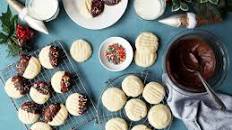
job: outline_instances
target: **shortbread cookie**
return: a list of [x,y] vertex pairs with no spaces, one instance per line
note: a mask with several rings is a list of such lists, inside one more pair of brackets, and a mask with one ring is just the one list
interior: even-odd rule
[[68,72],[63,71],[59,71],[57,72],[52,76],[51,81],[52,88],[53,88],[55,92],[60,93],[64,93],[70,90],[71,84],[71,74]]
[[22,97],[28,93],[30,88],[29,86],[30,86],[28,81],[21,76],[17,75],[15,76],[14,76],[10,78],[6,81],[5,86],[4,88],[8,96],[12,98],[17,99]]
[[109,88],[103,93],[102,98],[102,102],[105,108],[110,111],[113,112],[115,112],[121,110],[122,108],[125,104],[127,100],[127,98],[124,92],[120,89],[115,87],[110,87],[112,88]]
[[30,130],[52,130],[52,129],[47,123],[41,122],[37,122],[35,123],[31,126]]
[[19,109],[18,110],[18,117],[21,122],[25,124],[32,124],[36,122],[39,118],[41,111],[41,109],[39,105],[33,102],[30,101],[28,102],[23,103]]
[[17,72],[25,78],[28,79],[33,79],[40,73],[41,69],[41,65],[38,59],[32,56],[22,54],[20,57],[20,59],[17,64],[17,66],[16,64]]
[[75,61],[80,62],[80,63],[85,61],[89,59],[92,54],[92,50],[90,45],[87,41],[80,39],[81,40],[74,41],[70,49],[70,53],[72,57]]
[[155,63],[157,56],[157,54],[155,53],[147,53],[136,51],[135,54],[135,59],[134,57],[135,63],[135,64],[141,67],[145,68],[149,67]]
[[140,34],[137,38],[135,42],[136,49],[140,51],[143,49],[146,49],[152,51],[150,52],[155,52],[159,49],[158,48],[159,45],[157,36],[150,32],[144,32]]
[[122,88],[126,95],[130,97],[136,97],[140,95],[141,94],[142,94],[144,86],[144,85],[140,78],[134,75],[130,75],[128,76],[123,80],[122,84]]
[[134,126],[131,130],[152,130],[145,125],[141,124],[139,125]]
[[143,96],[146,101],[151,104],[158,104],[164,99],[165,95],[165,91],[164,87],[160,84],[156,82],[152,82],[148,83],[145,87],[143,92]]
[[125,106],[125,111],[128,118],[133,121],[138,121],[144,118],[145,116],[146,118],[147,112],[147,108],[145,103],[140,99],[132,99],[128,101]]
[[45,108],[43,112],[43,117],[46,123],[47,123],[52,126],[59,126],[64,124],[68,116],[68,112],[64,105],[62,104],[51,104]]
[[78,116],[82,115],[86,112],[87,108],[87,97],[82,95],[78,93],[72,93],[74,94],[69,95],[66,101],[66,107],[69,113],[74,116]]
[[40,104],[45,104],[43,103],[47,102],[51,95],[50,93],[51,91],[50,92],[50,87],[46,82],[40,81],[36,81],[38,82],[33,83],[32,87],[30,89],[30,96],[35,103]]
[[39,60],[42,66],[47,69],[53,69],[53,68],[58,66],[59,62],[60,53],[60,49],[58,47],[49,45],[50,46],[47,46],[41,49],[40,53],[39,54]]
[[121,118],[113,118],[108,121],[107,122],[105,126],[105,130],[128,130],[128,126],[125,120]]
[[88,19],[93,17],[91,14],[91,12],[92,0],[82,0],[82,4],[81,2],[79,9],[80,7],[80,11],[81,15],[85,17],[85,18],[89,18]]
[[167,127],[171,122],[172,118],[172,115],[170,110],[168,106],[161,104],[157,105],[156,105],[151,108],[148,113],[148,120],[149,122],[154,128],[159,129],[163,129]]

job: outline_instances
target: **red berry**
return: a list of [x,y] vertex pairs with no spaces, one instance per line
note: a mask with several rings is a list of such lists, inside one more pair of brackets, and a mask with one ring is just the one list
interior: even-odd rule
[[26,42],[30,41],[33,37],[34,36],[34,32],[28,27],[26,27],[20,24],[17,24],[16,29],[16,36],[19,41],[20,41],[20,46],[22,46],[26,44]]

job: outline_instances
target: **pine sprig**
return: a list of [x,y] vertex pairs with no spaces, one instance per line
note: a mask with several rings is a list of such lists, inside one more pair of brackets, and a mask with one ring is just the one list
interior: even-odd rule
[[23,49],[19,46],[19,42],[15,35],[16,26],[18,22],[18,17],[17,15],[13,15],[8,5],[7,11],[0,16],[0,20],[2,29],[2,32],[0,32],[0,44],[7,44],[9,51],[9,55],[15,56],[15,55],[19,54],[22,50]]

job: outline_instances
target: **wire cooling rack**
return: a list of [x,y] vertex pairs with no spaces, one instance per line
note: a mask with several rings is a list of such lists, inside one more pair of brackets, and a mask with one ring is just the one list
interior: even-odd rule
[[[145,71],[138,73],[128,73],[124,74],[112,79],[110,79],[104,83],[106,83],[106,86],[102,92],[100,97],[98,101],[97,107],[98,113],[97,124],[100,124],[103,130],[105,129],[105,125],[107,121],[113,118],[119,117],[125,119],[128,124],[130,130],[133,126],[140,124],[144,124],[148,126],[150,128],[155,130],[149,123],[147,118],[145,118],[139,121],[135,122],[130,120],[126,115],[124,108],[117,112],[111,112],[106,109],[103,105],[101,99],[102,95],[107,88],[113,87],[117,87],[121,89],[121,85],[122,81],[126,76],[130,75],[134,75],[138,76],[142,81],[143,79],[144,84],[148,83],[149,81],[149,72],[145,70]],[[147,104],[148,110],[153,106],[149,104],[144,100],[142,96],[137,97],[140,98],[142,100]],[[172,123],[170,123],[170,125],[166,128],[161,130],[169,130],[171,126]],[[166,104],[165,100],[166,98],[165,96],[165,99],[160,103],[165,104]],[[132,98],[129,98],[126,100],[130,100]]]
[[[61,70],[69,72],[72,74],[73,82],[73,84],[70,90],[66,93],[62,94],[54,93],[47,103],[42,106],[44,107],[49,104],[54,103],[61,103],[65,104],[65,101],[70,94],[75,93],[80,93],[86,96],[87,96],[89,103],[88,109],[84,115],[77,117],[69,115],[64,125],[57,127],[54,128],[57,130],[74,130],[85,124],[86,124],[91,121],[96,120],[97,116],[96,118],[97,113],[96,108],[91,98],[92,98],[88,93],[87,87],[86,89],[84,85],[84,83],[79,74],[79,72],[77,72],[77,68],[73,62],[71,60],[64,48],[61,42],[57,41],[54,42],[49,45],[53,45],[56,46],[60,48],[62,53],[60,58],[62,59],[62,60],[58,67],[54,68],[56,69],[49,70],[42,67],[41,73],[34,79],[28,82],[32,83],[36,81],[41,81],[50,82],[50,80],[53,74],[58,71]],[[0,75],[1,79],[4,84],[9,78],[17,74],[16,69],[16,63],[11,65],[1,71]],[[15,99],[17,100],[11,98],[11,100],[16,110],[26,101],[30,101],[32,100],[29,95],[30,94],[28,94],[23,97],[19,99]],[[36,51],[33,51],[35,52],[28,54],[37,57],[40,51],[40,49]],[[28,130],[30,129],[30,125],[25,125],[25,126]]]

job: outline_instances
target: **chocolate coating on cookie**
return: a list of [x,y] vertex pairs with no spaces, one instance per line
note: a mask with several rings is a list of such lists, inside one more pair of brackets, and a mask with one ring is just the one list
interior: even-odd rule
[[50,62],[53,67],[57,67],[59,63],[60,50],[59,47],[53,46],[51,46],[49,52],[49,56]]
[[29,102],[26,102],[21,105],[21,109],[30,113],[36,114],[40,114],[41,113],[41,109],[40,105],[37,104],[31,101],[27,101]]
[[67,72],[65,72],[62,78],[61,83],[61,92],[63,92],[63,93],[68,91],[70,89],[71,83],[71,74]]
[[122,0],[103,0],[106,5],[112,6],[117,4]]
[[17,75],[13,77],[12,76],[12,81],[14,85],[14,86],[20,93],[20,94],[24,95],[28,93],[30,89],[30,86],[28,81],[24,78],[22,76]]
[[88,106],[87,102],[88,100],[86,96],[80,95],[79,98],[79,111],[80,109],[79,114],[82,115],[86,112]]
[[43,117],[45,122],[51,122],[53,119],[57,114],[61,108],[61,107],[59,103],[55,104],[51,104],[44,109],[43,113]]
[[103,12],[105,7],[103,6],[105,6],[103,1],[101,0],[92,0],[91,9],[91,11],[90,12],[93,17],[97,17],[98,16]]
[[41,93],[45,95],[49,95],[50,93],[50,87],[46,82],[40,81],[38,81],[32,84],[34,85],[31,87],[33,87]]
[[17,71],[20,75],[24,75],[23,74],[25,71],[28,65],[29,61],[31,57],[31,56],[23,54],[22,55],[21,53],[20,58],[16,66]]

